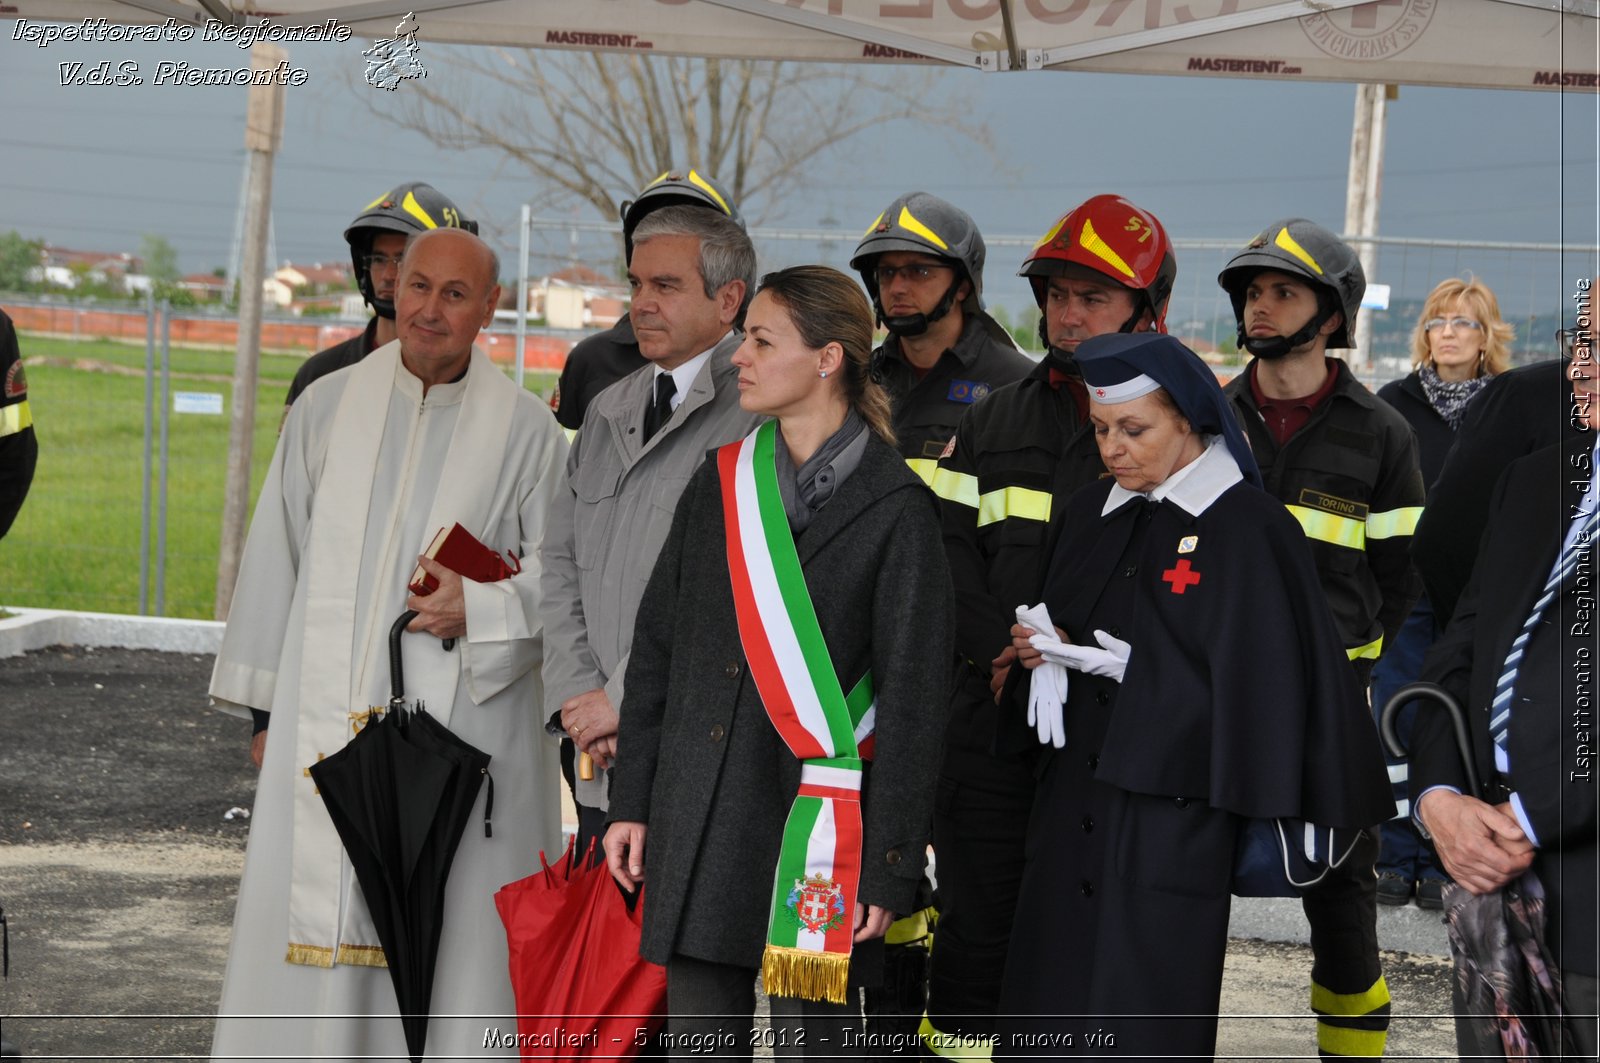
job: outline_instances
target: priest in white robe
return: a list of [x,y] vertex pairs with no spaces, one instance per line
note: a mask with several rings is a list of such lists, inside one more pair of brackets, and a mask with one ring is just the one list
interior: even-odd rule
[[[210,691],[218,706],[240,714],[256,709],[261,771],[212,1056],[350,1059],[406,1056],[394,992],[358,884],[307,768],[346,744],[365,708],[386,704],[390,691],[387,632],[406,608],[420,610],[401,643],[407,693],[460,737],[492,756],[493,837],[484,837],[484,787],[450,871],[427,1043],[429,1058],[517,1055],[507,1036],[516,1030],[505,937],[492,900],[496,889],[536,870],[541,849],[555,856],[560,845],[557,749],[541,727],[539,549],[551,501],[561,485],[566,444],[549,409],[511,382],[473,343],[496,306],[498,262],[488,246],[462,230],[440,228],[412,239],[403,259],[396,302],[399,337],[355,365],[319,380],[291,407],[257,505]],[[491,548],[521,556],[521,573],[496,583],[474,583],[428,561],[441,586],[427,597],[412,596],[406,586],[434,532],[457,521]]]

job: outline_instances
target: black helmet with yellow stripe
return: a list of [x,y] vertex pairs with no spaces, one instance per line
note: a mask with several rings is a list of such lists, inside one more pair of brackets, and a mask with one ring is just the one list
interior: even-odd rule
[[476,222],[464,219],[453,202],[427,183],[409,182],[397,186],[375,199],[364,208],[344,231],[344,237],[349,244],[358,285],[364,298],[379,316],[393,319],[395,312],[392,300],[379,300],[364,260],[370,254],[376,235],[387,232],[398,233],[408,237],[434,228],[447,227],[460,228],[475,234],[479,231]]
[[[968,214],[938,197],[921,191],[906,194],[893,201],[867,228],[849,263],[861,275],[879,318],[892,334],[917,336],[950,311],[963,279],[971,284],[962,306],[967,314],[982,314],[982,280],[986,249],[981,233]],[[932,312],[905,318],[888,318],[883,311],[875,267],[879,255],[895,251],[917,252],[952,260],[958,267],[956,279]]]
[[[1247,246],[1232,257],[1218,276],[1218,283],[1229,294],[1236,319],[1240,347],[1261,358],[1277,358],[1311,341],[1333,314],[1341,314],[1341,325],[1329,336],[1327,347],[1335,349],[1353,348],[1354,326],[1366,286],[1363,268],[1355,251],[1335,234],[1301,217],[1274,222],[1250,241]],[[1244,317],[1246,293],[1251,280],[1264,271],[1277,271],[1304,280],[1317,295],[1318,310],[1310,322],[1292,336],[1248,337]]]
[[636,197],[621,204],[620,215],[623,226],[626,260],[630,262],[633,246],[633,232],[643,218],[654,211],[667,206],[684,205],[708,208],[723,214],[744,229],[747,225],[731,193],[714,178],[691,167],[687,171],[667,170],[645,185]]

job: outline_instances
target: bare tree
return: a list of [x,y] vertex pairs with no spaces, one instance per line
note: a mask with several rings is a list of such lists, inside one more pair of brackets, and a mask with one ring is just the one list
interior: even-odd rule
[[428,79],[409,82],[399,100],[360,93],[376,117],[422,133],[442,149],[488,148],[502,153],[510,165],[523,168],[545,192],[546,206],[587,203],[605,220],[616,220],[618,202],[670,167],[696,165],[729,187],[749,220],[773,216],[804,181],[808,167],[851,140],[893,122],[912,121],[991,150],[985,131],[937,105],[931,71],[902,67],[874,70],[847,66],[526,49],[449,50]]

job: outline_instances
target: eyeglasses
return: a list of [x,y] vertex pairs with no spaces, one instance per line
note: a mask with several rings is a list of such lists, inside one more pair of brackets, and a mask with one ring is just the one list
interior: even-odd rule
[[1570,329],[1560,329],[1554,334],[1565,358],[1571,360],[1581,355],[1587,359],[1594,356],[1594,338],[1588,330]]
[[390,267],[399,268],[401,261],[401,256],[392,256],[384,254],[374,253],[363,256],[361,261],[368,269],[373,271]]
[[875,271],[875,278],[880,288],[891,284],[897,276],[903,276],[912,283],[924,283],[929,280],[935,270],[954,270],[953,266],[945,264],[923,263],[914,263],[898,267],[878,266]]
[[1457,316],[1449,318],[1439,317],[1430,318],[1424,322],[1424,330],[1430,332],[1439,330],[1448,325],[1458,331],[1483,331],[1483,325],[1478,321],[1464,317]]

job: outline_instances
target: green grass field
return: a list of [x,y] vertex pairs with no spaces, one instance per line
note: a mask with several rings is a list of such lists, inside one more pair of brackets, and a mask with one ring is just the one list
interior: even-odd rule
[[[0,545],[0,605],[122,613],[140,612],[141,512],[145,410],[145,348],[103,340],[76,341],[20,336],[40,453],[35,480],[17,521]],[[160,383],[156,381],[157,418],[152,423],[150,588],[148,611],[174,617],[212,617],[232,399],[232,352],[174,348],[171,352],[171,391],[222,393],[227,415],[170,414],[165,577],[159,588],[156,579]],[[262,355],[253,449],[252,506],[274,447],[285,391],[302,358],[284,355]],[[554,386],[554,374],[528,374],[526,386],[543,395]]]

